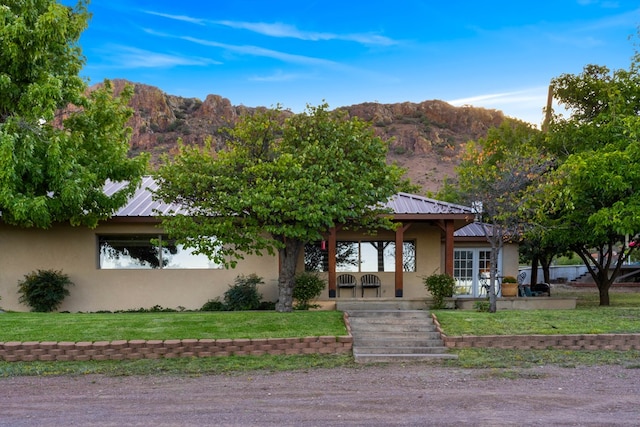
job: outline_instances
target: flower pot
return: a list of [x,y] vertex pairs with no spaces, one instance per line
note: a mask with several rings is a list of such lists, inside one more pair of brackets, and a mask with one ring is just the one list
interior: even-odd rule
[[516,297],[518,293],[518,284],[516,283],[502,283],[501,288],[502,296],[505,297]]

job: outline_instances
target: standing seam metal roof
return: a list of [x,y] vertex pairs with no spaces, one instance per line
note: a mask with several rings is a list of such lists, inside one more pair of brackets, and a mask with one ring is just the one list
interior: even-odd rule
[[[158,216],[158,212],[165,215],[171,211],[182,213],[186,212],[179,205],[163,203],[153,199],[153,193],[159,186],[151,176],[145,176],[138,188],[127,204],[118,210],[113,216],[118,217],[153,217]],[[468,207],[435,200],[425,197],[401,192],[391,197],[385,206],[393,210],[394,214],[419,214],[430,215],[463,214],[468,215],[473,213],[472,209]],[[109,182],[104,185],[104,194],[111,195],[126,186],[126,182]]]

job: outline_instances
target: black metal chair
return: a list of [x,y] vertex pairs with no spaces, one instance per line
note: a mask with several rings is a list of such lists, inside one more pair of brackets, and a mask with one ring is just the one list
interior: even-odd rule
[[517,278],[519,290],[519,296],[524,297],[533,297],[540,296],[547,292],[550,297],[550,292],[548,288],[544,292],[537,289],[533,289],[533,287],[528,285],[524,284],[527,274],[523,271],[523,272],[519,273]]
[[531,291],[534,292],[539,293],[537,294],[541,295],[545,294],[550,297],[551,295],[551,286],[547,283],[538,283],[534,285],[531,285]]
[[381,293],[381,282],[379,277],[373,274],[366,274],[361,277],[361,282],[362,298],[364,295],[365,289],[370,288],[376,288],[376,296],[379,297]]
[[350,274],[341,274],[337,276],[337,282],[336,284],[339,298],[340,294],[340,290],[343,288],[352,288],[352,296],[354,297],[356,296],[356,292],[357,280],[355,276]]

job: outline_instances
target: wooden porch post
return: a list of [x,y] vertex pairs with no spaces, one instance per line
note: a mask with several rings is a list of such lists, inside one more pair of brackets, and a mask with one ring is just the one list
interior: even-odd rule
[[329,298],[336,298],[336,261],[337,247],[336,228],[332,227],[329,232],[328,247],[328,276]]
[[445,274],[451,275],[453,278],[454,270],[454,220],[446,220],[445,223]]
[[403,298],[403,280],[404,274],[403,267],[404,269],[403,260],[403,252],[404,233],[410,226],[410,224],[402,224],[396,229],[395,240],[395,297],[399,298]]

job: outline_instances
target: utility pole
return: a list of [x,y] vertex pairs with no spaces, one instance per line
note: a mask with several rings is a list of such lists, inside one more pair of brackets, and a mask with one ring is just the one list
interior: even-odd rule
[[551,119],[552,109],[553,94],[553,90],[551,85],[549,85],[548,92],[547,105],[545,111],[545,118],[542,125],[542,129],[543,133],[548,131],[548,126]]

